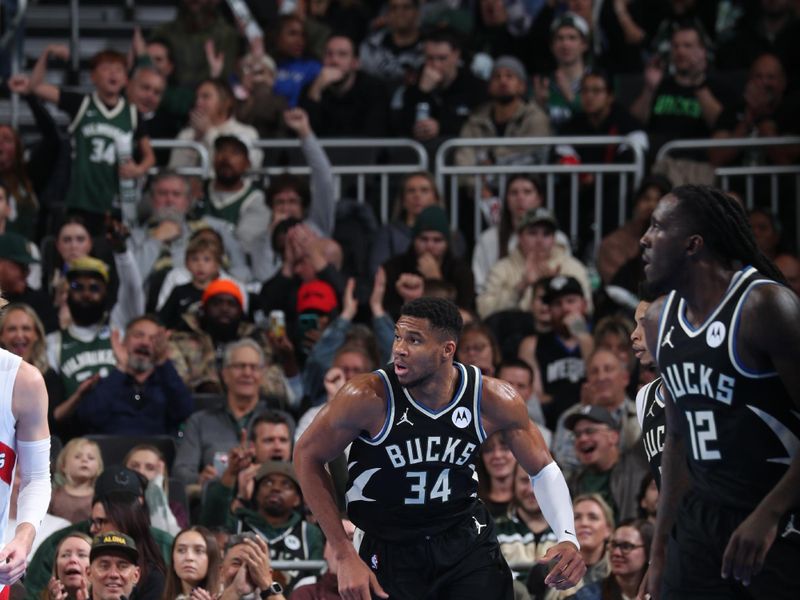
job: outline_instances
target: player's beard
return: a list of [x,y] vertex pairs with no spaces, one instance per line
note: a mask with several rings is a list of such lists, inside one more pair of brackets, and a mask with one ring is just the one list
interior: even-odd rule
[[97,324],[103,319],[106,311],[106,305],[105,300],[98,302],[75,302],[72,298],[68,297],[67,301],[71,316],[74,323],[79,326],[89,326]]

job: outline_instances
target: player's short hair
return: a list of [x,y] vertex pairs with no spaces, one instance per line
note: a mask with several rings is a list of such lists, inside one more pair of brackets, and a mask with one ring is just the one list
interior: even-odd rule
[[421,297],[404,304],[401,310],[401,316],[406,316],[427,319],[433,329],[439,331],[454,341],[458,342],[463,325],[463,321],[457,306],[451,301],[445,299],[432,297]]

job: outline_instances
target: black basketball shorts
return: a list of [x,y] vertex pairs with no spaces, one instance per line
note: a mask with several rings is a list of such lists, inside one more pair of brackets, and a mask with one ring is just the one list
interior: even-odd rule
[[365,533],[358,547],[360,556],[376,575],[381,585],[393,600],[513,600],[512,574],[499,548],[492,518],[483,504],[477,503],[474,513],[455,526],[437,535],[402,543],[380,540]]
[[663,579],[662,596],[664,600],[691,600],[744,599],[797,600],[800,596],[800,578],[797,571],[800,566],[800,513],[786,516],[780,523],[777,536],[767,555],[762,571],[751,579],[750,586],[744,586],[731,575],[727,580],[721,577],[722,558],[731,535],[750,513],[746,510],[733,509],[709,502],[690,491],[680,505],[673,530],[668,541],[666,566]]

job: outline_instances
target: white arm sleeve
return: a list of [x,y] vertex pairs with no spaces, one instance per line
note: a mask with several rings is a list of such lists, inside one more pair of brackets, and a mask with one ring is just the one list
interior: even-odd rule
[[31,441],[23,441],[17,440],[18,463],[17,467],[20,471],[21,481],[17,504],[17,523],[27,522],[33,525],[37,532],[49,506],[51,494],[50,467],[50,437],[41,440]]
[[535,475],[531,477],[532,486],[543,515],[557,537],[558,542],[567,541],[572,543],[580,550],[580,546],[575,533],[574,516],[571,498],[566,482],[558,465],[553,461],[543,468]]

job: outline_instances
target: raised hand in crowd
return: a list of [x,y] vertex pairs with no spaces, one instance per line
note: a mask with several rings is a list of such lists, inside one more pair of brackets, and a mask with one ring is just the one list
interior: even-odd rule
[[301,108],[293,108],[288,110],[284,111],[284,120],[287,126],[295,132],[301,140],[306,137],[312,132],[310,123],[307,112]]
[[323,381],[327,396],[327,401],[330,401],[342,387],[346,381],[344,371],[338,367],[332,367],[325,374]]
[[424,280],[421,276],[411,273],[402,273],[398,279],[395,285],[396,290],[403,300],[407,302],[423,296],[424,290]]
[[373,286],[369,299],[369,304],[373,318],[377,318],[383,316],[385,313],[383,302],[386,288],[386,275],[383,267],[379,267],[374,277]]
[[221,76],[224,67],[225,57],[223,52],[217,52],[213,39],[207,39],[204,45],[204,51],[209,68],[210,78],[217,78]]
[[342,301],[342,308],[340,314],[341,317],[347,320],[352,321],[356,315],[358,308],[358,302],[355,296],[355,291],[356,281],[352,277],[347,280],[343,294]]
[[238,474],[251,465],[255,456],[255,450],[253,444],[247,438],[247,431],[243,428],[240,433],[239,444],[231,449],[228,454],[228,464],[220,479],[221,483],[227,487],[233,487],[237,480]]

